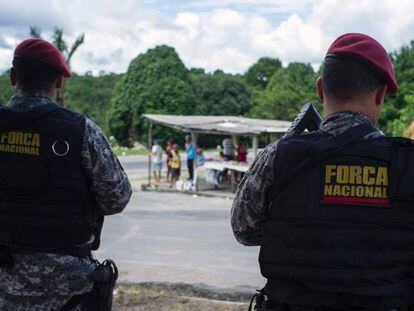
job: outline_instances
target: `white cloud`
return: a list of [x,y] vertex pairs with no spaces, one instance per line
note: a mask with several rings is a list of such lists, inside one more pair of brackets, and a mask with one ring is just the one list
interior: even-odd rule
[[279,57],[284,63],[294,61],[309,62],[316,66],[321,61],[328,46],[339,35],[346,32],[362,32],[370,34],[380,41],[389,51],[394,50],[414,39],[414,0],[360,0],[356,1],[324,0],[315,1],[305,0],[228,0],[170,1],[166,4],[162,4],[157,1],[140,1],[126,0],[122,1],[98,0],[87,1],[75,0],[70,2],[42,0],[28,2],[19,0],[10,4],[0,3],[0,71],[6,69],[11,60],[12,50],[3,43],[13,46],[27,35],[29,25],[38,23],[48,35],[55,24],[64,27],[70,43],[80,34],[85,31],[86,41],[74,57],[72,64],[74,70],[81,73],[91,69],[97,74],[100,70],[119,72],[124,72],[132,59],[137,55],[158,44],[166,44],[174,47],[188,67],[202,67],[210,71],[221,69],[231,72],[243,72],[261,56]]

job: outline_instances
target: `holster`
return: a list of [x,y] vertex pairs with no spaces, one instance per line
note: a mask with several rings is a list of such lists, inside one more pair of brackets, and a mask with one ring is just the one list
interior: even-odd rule
[[265,298],[264,289],[260,289],[262,290],[257,290],[257,293],[254,295],[253,296],[250,302],[249,308],[248,311],[264,310]]
[[108,259],[100,263],[99,263],[93,274],[94,285],[92,297],[92,303],[96,308],[90,310],[103,311],[109,311],[112,309],[113,293],[114,288],[118,277],[118,270],[116,265],[113,260]]
[[86,294],[74,296],[60,311],[69,311],[80,304],[82,311],[112,311],[113,292],[118,276],[118,270],[116,264],[112,260],[108,259],[101,263],[97,262],[97,266],[92,275],[94,282],[94,286],[92,291]]

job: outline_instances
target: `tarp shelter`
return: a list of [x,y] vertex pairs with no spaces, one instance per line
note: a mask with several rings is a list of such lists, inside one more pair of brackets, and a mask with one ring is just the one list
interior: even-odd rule
[[[257,154],[258,144],[258,135],[265,133],[284,133],[288,129],[292,122],[286,121],[248,118],[232,116],[182,116],[172,115],[150,114],[144,114],[143,116],[149,120],[149,146],[152,146],[152,127],[154,122],[185,132],[191,133],[194,145],[197,145],[197,138],[198,134],[226,135],[234,137],[241,135],[248,135],[252,137],[252,145],[255,155]],[[149,159],[149,182],[150,184],[151,172],[151,156]]]

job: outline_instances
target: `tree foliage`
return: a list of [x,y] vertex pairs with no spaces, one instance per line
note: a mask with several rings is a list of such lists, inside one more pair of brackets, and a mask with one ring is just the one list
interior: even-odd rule
[[393,62],[394,68],[399,86],[398,94],[392,97],[387,97],[383,107],[381,117],[379,121],[379,126],[387,135],[399,136],[404,134],[404,129],[414,120],[414,40],[408,45],[403,47],[398,51],[394,52],[390,55]]
[[106,112],[110,109],[110,100],[115,86],[118,80],[121,80],[120,75],[110,74],[97,77],[86,75],[81,76],[74,74],[71,78],[67,80],[65,92],[65,105],[69,108],[86,114],[96,123],[100,125],[105,132],[108,132]]
[[316,77],[312,67],[308,64],[298,63],[291,63],[285,68],[279,68],[272,77],[265,90],[255,90],[253,96],[255,105],[249,114],[250,116],[258,118],[286,120],[292,120],[305,103],[310,102],[317,104],[317,108],[321,108],[317,98],[315,85]]
[[192,70],[191,75],[191,79],[197,100],[197,104],[193,110],[193,114],[204,115],[243,115],[249,111],[252,107],[251,94],[247,86],[238,78],[220,71],[217,71],[211,74],[207,74],[202,71],[198,71]]
[[112,133],[120,144],[124,144],[128,142],[132,139],[138,139],[145,140],[147,128],[147,124],[142,116],[145,113],[154,113],[187,114],[191,113],[195,103],[195,96],[192,88],[190,84],[189,72],[186,68],[173,48],[162,45],[149,50],[146,53],[138,55],[130,64],[122,85],[119,85],[115,90],[109,117],[110,124],[114,123],[117,126],[110,126]]
[[266,57],[261,58],[246,71],[245,77],[247,84],[253,87],[258,87],[262,89],[266,88],[271,78],[276,72],[276,71],[282,67],[280,60],[272,58]]
[[14,92],[14,88],[12,87],[11,86],[9,80],[9,73],[8,71],[0,75],[0,106],[5,105],[10,99]]

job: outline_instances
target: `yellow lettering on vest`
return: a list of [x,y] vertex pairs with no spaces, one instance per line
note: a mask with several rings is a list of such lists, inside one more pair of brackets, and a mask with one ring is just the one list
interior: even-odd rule
[[8,136],[8,133],[2,133],[1,136],[1,142],[3,145],[6,141]]
[[374,194],[374,187],[370,186],[372,187],[365,187],[365,197],[369,197],[372,198]]
[[382,188],[383,192],[383,196],[381,197],[385,198],[388,198],[387,189],[387,187],[384,187]]
[[7,143],[10,144],[10,145],[15,143],[16,133],[14,132],[9,132],[8,135],[7,139]]
[[379,186],[381,185],[388,186],[388,168],[386,167],[379,167],[378,170],[378,172],[376,180],[376,185]]
[[350,172],[349,183],[352,184],[362,184],[362,168],[359,166],[350,166]]
[[366,166],[363,169],[363,184],[368,185],[373,185],[375,182],[375,178],[370,175],[375,174],[375,169],[374,167]]
[[362,186],[357,186],[356,189],[356,196],[358,197],[362,197],[364,194],[364,187]]
[[30,154],[35,155],[37,154],[36,149],[38,148],[32,147],[30,149]]
[[4,144],[0,144],[0,151],[4,151]]
[[32,134],[30,133],[24,133],[23,140],[23,145],[27,146],[31,144],[31,140]]
[[18,145],[22,145],[23,143],[23,133],[21,132],[16,132],[15,140],[15,144]]
[[12,145],[11,147],[10,145],[10,152],[15,152],[16,150],[16,145]]
[[332,177],[336,175],[335,169],[336,171],[336,165],[326,165],[325,184],[326,183],[332,183],[331,180]]
[[31,146],[40,147],[40,135],[36,133],[32,135],[34,136],[33,137],[31,142]]
[[349,182],[349,166],[341,165],[337,167],[337,182],[341,184],[344,184]]
[[333,190],[333,195],[336,196],[340,196],[341,194],[341,187],[338,185],[334,185]]
[[324,190],[324,195],[327,196],[332,196],[332,187],[333,189],[332,185],[326,185],[325,183]]
[[343,186],[342,187],[342,196],[349,196],[350,190],[350,186],[346,185],[345,185]]
[[382,188],[380,187],[375,187],[374,198],[382,198]]

